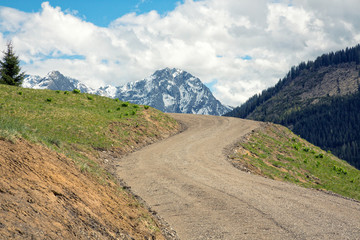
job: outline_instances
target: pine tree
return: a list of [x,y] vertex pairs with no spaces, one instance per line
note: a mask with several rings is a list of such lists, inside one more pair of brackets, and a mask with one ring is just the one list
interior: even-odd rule
[[4,51],[4,56],[2,61],[0,61],[0,83],[3,84],[13,85],[17,86],[21,85],[23,80],[25,76],[24,72],[20,73],[21,69],[19,65],[20,61],[19,62],[18,56],[16,56],[13,50],[13,46],[11,41],[7,45],[7,51]]

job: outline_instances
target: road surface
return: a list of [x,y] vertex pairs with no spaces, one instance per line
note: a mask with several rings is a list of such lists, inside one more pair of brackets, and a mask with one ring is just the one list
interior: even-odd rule
[[141,197],[173,227],[181,239],[187,240],[194,239],[348,239],[360,239],[360,203],[314,190],[302,188],[291,184],[276,181],[239,171],[226,160],[224,149],[247,133],[258,127],[259,123],[243,119],[210,116],[177,114],[170,115],[187,126],[187,130],[165,140],[146,147],[119,160],[116,170],[120,177],[131,187],[133,192]]

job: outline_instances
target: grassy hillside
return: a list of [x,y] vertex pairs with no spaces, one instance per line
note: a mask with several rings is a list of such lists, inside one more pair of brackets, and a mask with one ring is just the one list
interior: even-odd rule
[[348,197],[355,199],[360,200],[360,171],[350,165],[346,162],[337,158],[329,152],[326,152],[304,140],[299,137],[286,128],[279,125],[267,123],[261,129],[254,132],[247,136],[245,141],[240,143],[230,158],[233,165],[242,170],[277,180],[291,182],[304,187],[327,190]]
[[253,96],[245,103],[226,115],[231,116],[281,124],[289,128],[297,134],[314,144],[326,150],[330,150],[337,156],[347,161],[352,165],[360,169],[360,134],[359,130],[360,114],[359,108],[360,88],[360,44],[354,47],[332,53],[324,54],[315,60],[300,64],[296,67],[292,67],[288,74],[273,87],[263,91],[261,94]]
[[[0,150],[0,191],[2,206],[8,206],[0,211],[0,215],[12,216],[25,224],[8,225],[13,221],[5,223],[0,220],[0,230],[16,235],[3,235],[17,238],[33,236],[23,235],[42,224],[38,222],[50,217],[42,207],[47,206],[48,194],[58,200],[47,208],[48,212],[57,212],[60,208],[66,212],[59,217],[56,227],[64,231],[63,236],[78,236],[83,230],[80,226],[89,229],[105,239],[111,239],[128,234],[133,237],[146,236],[160,238],[159,224],[143,206],[121,188],[111,175],[104,170],[99,152],[107,151],[117,156],[177,132],[179,127],[176,121],[161,112],[147,106],[140,106],[103,97],[75,92],[27,89],[0,84],[0,139],[2,148]],[[25,199],[24,204],[31,203],[32,211],[24,213],[17,209],[29,209],[25,206],[16,206],[8,202]],[[120,213],[123,227],[118,224],[110,224],[110,229],[104,229],[110,222],[117,218]],[[50,228],[39,228],[42,234],[49,233]],[[33,216],[34,222],[25,220],[24,215]],[[56,239],[45,234],[34,237]],[[85,234],[81,239],[86,239],[90,236]],[[69,220],[79,224],[79,228]],[[93,204],[96,198],[97,204]]]

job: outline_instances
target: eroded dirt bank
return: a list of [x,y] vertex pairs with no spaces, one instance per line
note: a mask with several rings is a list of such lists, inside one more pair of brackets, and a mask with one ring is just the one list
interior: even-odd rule
[[145,208],[140,208],[132,196],[109,181],[105,183],[100,183],[85,172],[80,171],[79,167],[75,166],[72,160],[38,145],[31,144],[23,140],[17,140],[16,144],[8,141],[0,140],[0,239],[133,239],[164,239],[159,229],[158,224],[150,219],[151,215]]

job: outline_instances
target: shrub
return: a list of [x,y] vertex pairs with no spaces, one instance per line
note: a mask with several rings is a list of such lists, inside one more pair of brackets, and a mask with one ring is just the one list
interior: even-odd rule
[[310,148],[308,147],[304,147],[303,150],[305,152],[309,152],[310,150]]
[[109,109],[108,110],[107,112],[110,113],[113,111]]
[[297,144],[293,144],[293,148],[296,150],[299,150],[299,146]]
[[149,106],[148,105],[144,105],[144,109],[147,109],[145,110],[149,109]]
[[324,155],[322,153],[318,153],[320,154],[315,155],[315,158],[324,158]]
[[20,91],[19,90],[18,95],[22,95],[23,93],[24,92]]
[[52,99],[51,98],[47,98],[46,101],[48,102],[52,102]]
[[121,101],[117,98],[114,100],[117,102]]
[[137,109],[138,108],[140,107],[136,104],[132,106],[134,107],[133,108]]
[[137,112],[133,110],[132,112],[131,110],[131,115],[135,115],[136,113]]
[[93,96],[87,96],[88,101],[89,100],[93,100],[94,99]]
[[76,94],[78,94],[82,92],[78,89],[73,89],[73,91],[72,92]]
[[122,109],[119,107],[115,110],[120,111]]
[[129,103],[128,102],[124,102],[124,104],[123,102],[121,106],[124,107],[128,107],[129,105]]
[[68,91],[64,91],[64,94],[67,95],[70,93]]
[[59,90],[54,91],[57,93],[58,93],[62,92]]
[[333,170],[337,172],[337,174],[342,174],[346,175],[347,173],[346,169],[341,168],[343,167],[339,167],[335,165],[333,166]]

